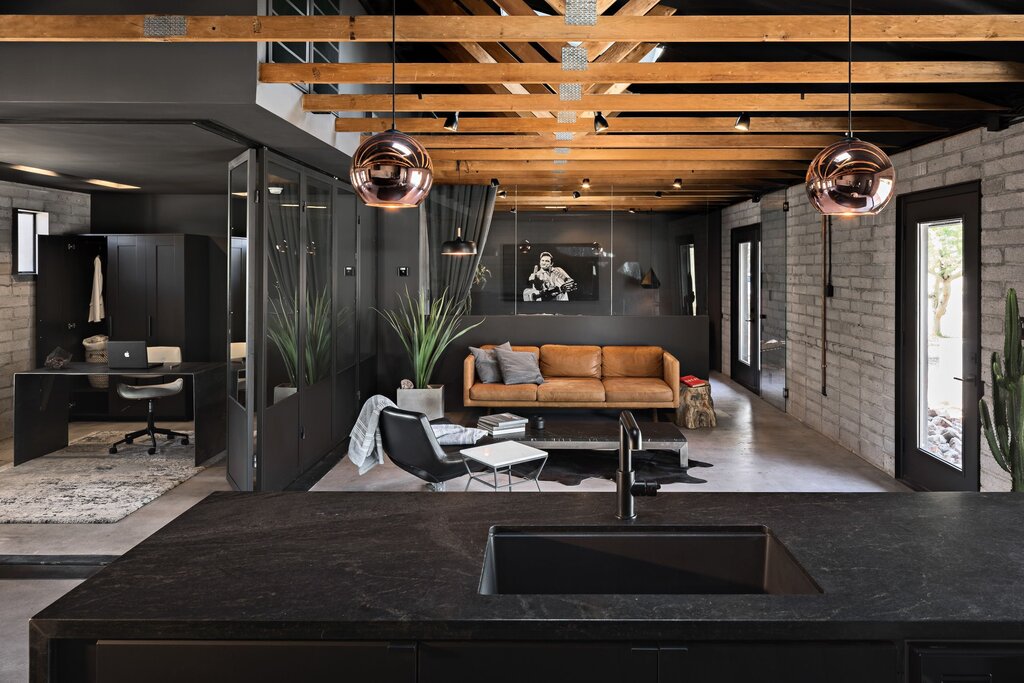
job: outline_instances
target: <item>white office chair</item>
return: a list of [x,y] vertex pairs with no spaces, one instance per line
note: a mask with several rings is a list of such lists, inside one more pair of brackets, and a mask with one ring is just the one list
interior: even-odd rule
[[[190,437],[186,434],[155,426],[154,401],[163,398],[178,394],[182,391],[184,383],[183,377],[170,382],[157,384],[141,385],[118,384],[117,391],[120,396],[128,400],[144,400],[148,402],[147,427],[125,435],[123,439],[112,444],[109,450],[111,454],[117,454],[117,446],[124,444],[132,444],[135,439],[147,435],[153,445],[147,450],[150,455],[156,454],[156,434],[163,435],[169,441],[180,437],[182,445],[188,445]],[[147,347],[147,358],[149,363],[158,363],[179,364],[182,360],[180,347]],[[154,375],[125,375],[126,377],[141,378],[152,378]]]

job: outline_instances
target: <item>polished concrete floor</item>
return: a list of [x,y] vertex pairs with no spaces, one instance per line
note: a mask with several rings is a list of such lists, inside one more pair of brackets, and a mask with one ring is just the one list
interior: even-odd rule
[[[711,463],[714,467],[694,469],[692,475],[707,480],[705,484],[670,484],[662,487],[662,492],[708,491],[754,492],[866,492],[907,491],[905,487],[854,454],[741,388],[723,376],[715,375],[711,379],[718,423],[715,429],[685,430],[691,458]],[[423,482],[386,461],[361,477],[347,459],[340,462],[311,489],[315,491],[394,490],[418,490],[423,488]],[[614,491],[614,482],[602,479],[587,479],[578,486],[568,486],[549,481],[541,481],[542,491]],[[463,491],[466,477],[448,482],[448,491]],[[651,419],[647,411],[637,412],[638,419]],[[481,484],[473,483],[470,490],[487,490]],[[530,486],[516,487],[515,491],[536,491]]]
[[[713,463],[715,467],[697,469],[694,474],[707,480],[706,484],[671,484],[662,491],[902,491],[907,489],[853,454],[718,375],[713,377],[718,427],[712,430],[686,431],[691,457]],[[85,525],[0,525],[0,555],[120,555],[214,491],[228,489],[223,462],[200,473],[117,523]],[[30,617],[77,585],[79,581],[43,579],[23,580],[0,580],[0,683],[27,681],[27,624]],[[312,490],[423,490],[422,482],[386,462],[360,478],[349,461],[343,460],[316,484]],[[543,490],[580,491],[611,491],[614,487],[610,481],[591,479],[574,488],[551,482],[541,482]],[[72,423],[69,436],[73,439],[101,429],[110,429],[110,423]],[[13,446],[9,440],[0,443],[0,467],[12,459]],[[449,488],[459,492],[466,482],[457,480]],[[127,423],[120,423],[127,431],[136,427]]]

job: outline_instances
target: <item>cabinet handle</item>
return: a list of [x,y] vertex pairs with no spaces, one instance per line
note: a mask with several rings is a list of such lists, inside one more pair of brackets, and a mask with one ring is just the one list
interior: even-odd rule
[[71,330],[76,328],[76,323],[72,322],[68,322],[70,323],[67,323],[67,329]]
[[152,316],[148,316],[147,319],[147,337],[152,337]]

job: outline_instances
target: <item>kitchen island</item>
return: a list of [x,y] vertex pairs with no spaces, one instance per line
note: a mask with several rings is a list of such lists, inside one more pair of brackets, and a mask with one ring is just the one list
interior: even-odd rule
[[[613,493],[435,494],[369,493],[215,493],[37,615],[30,624],[32,681],[74,682],[283,680],[462,681],[751,681],[939,681],[928,673],[986,666],[995,671],[1024,671],[1024,620],[1024,497],[1010,494],[668,494],[638,501],[638,521],[616,522]],[[738,594],[482,595],[479,591],[485,549],[491,527],[578,526],[613,528],[766,526],[819,587],[821,593],[785,595]]]

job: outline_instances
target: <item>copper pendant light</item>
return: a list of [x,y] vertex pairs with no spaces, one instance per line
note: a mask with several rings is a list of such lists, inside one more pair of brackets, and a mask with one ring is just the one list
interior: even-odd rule
[[418,141],[395,128],[395,98],[396,94],[395,77],[396,48],[395,29],[396,8],[394,0],[392,6],[392,127],[388,131],[374,135],[363,142],[354,153],[350,173],[350,180],[356,193],[367,206],[386,208],[411,208],[419,206],[429,193],[433,182],[432,162],[427,151]]
[[879,147],[855,138],[853,134],[852,91],[852,67],[853,59],[852,22],[853,8],[850,0],[848,19],[848,137],[827,147],[818,154],[810,164],[806,177],[806,191],[813,206],[822,214],[848,216],[879,214],[894,197],[896,174],[891,160]]

